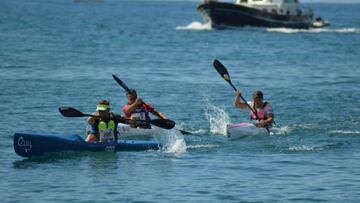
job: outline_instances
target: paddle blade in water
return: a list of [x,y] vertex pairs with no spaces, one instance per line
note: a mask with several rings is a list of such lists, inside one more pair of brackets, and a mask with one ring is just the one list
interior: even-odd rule
[[83,113],[74,108],[70,107],[59,107],[59,112],[65,117],[81,117],[86,116]]
[[176,123],[174,121],[167,119],[153,119],[155,120],[150,120],[150,122],[151,124],[161,128],[168,129],[172,129],[175,125]]

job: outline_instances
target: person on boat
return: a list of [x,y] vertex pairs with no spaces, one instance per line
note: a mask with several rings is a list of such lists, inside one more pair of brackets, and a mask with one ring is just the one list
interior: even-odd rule
[[149,112],[156,116],[162,119],[167,119],[167,117],[162,113],[154,109],[151,104],[143,102],[141,98],[138,97],[136,92],[134,89],[130,89],[130,90],[126,95],[128,102],[122,108],[122,110],[126,119],[130,119],[130,127],[137,128],[151,128],[151,126],[149,122],[143,122],[150,120]]
[[97,105],[96,111],[92,115],[96,116],[94,117],[88,117],[87,122],[91,128],[88,133],[86,140],[87,142],[96,141],[104,142],[117,140],[117,124],[120,122],[124,122],[127,120],[126,119],[119,115],[114,114],[110,110],[110,102],[107,100],[100,100]]
[[[240,93],[239,89],[236,93],[236,95],[234,103],[235,107],[237,107],[243,109],[247,108],[251,111],[250,112],[250,119],[253,120],[259,120],[257,126],[265,128],[266,127],[271,127],[274,121],[274,114],[272,106],[269,102],[264,101],[263,94],[261,91],[255,91],[252,96],[252,102],[248,102],[249,105],[248,105],[240,100],[241,91]],[[253,109],[249,109],[249,106]]]

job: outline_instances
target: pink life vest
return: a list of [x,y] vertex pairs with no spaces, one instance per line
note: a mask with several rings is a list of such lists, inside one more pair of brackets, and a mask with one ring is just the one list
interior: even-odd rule
[[[260,120],[265,120],[267,119],[269,114],[273,114],[273,110],[271,106],[272,105],[266,105],[269,103],[265,102],[264,102],[262,107],[261,108],[257,108],[256,111],[257,115]],[[251,111],[250,112],[250,119],[253,120],[257,120],[257,118],[255,114]],[[253,106],[253,104],[250,105]]]

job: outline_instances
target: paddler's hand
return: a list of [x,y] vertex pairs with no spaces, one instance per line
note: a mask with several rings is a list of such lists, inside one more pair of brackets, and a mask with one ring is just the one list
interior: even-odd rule
[[267,126],[267,122],[264,120],[260,120],[258,124],[258,128],[259,127],[265,128]]
[[141,98],[137,98],[135,101],[135,102],[137,106],[141,106],[143,103],[142,99]]
[[[95,118],[93,117],[88,117],[87,121],[89,125],[93,125],[95,122]],[[92,115],[97,116],[99,116],[99,113],[98,112],[94,112],[93,114],[92,112]]]
[[94,117],[88,117],[87,121],[89,125],[93,125],[95,122],[95,121]]
[[237,90],[236,92],[236,96],[239,97],[240,97],[241,93],[240,90]]

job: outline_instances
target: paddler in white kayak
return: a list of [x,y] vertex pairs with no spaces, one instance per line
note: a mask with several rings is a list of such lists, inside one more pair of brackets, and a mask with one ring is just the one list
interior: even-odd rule
[[[241,102],[240,98],[241,92],[237,89],[234,103],[235,107],[243,109],[247,108],[250,112],[250,119],[253,120],[257,120],[258,116],[259,122],[255,126],[263,128],[267,128],[271,127],[274,121],[274,114],[272,106],[269,102],[264,101],[263,94],[262,92],[258,90],[253,93],[253,98],[252,102],[248,102],[249,105],[243,102]],[[254,110],[257,115],[257,117],[256,116],[249,108],[249,106]]]
[[128,119],[131,119],[130,126],[130,127],[135,128],[143,128],[147,129],[151,127],[150,123],[146,122],[137,122],[137,120],[147,121],[150,120],[149,112],[158,117],[161,119],[167,119],[167,117],[162,113],[154,109],[151,104],[143,102],[141,98],[138,98],[136,91],[133,89],[129,89],[129,92],[125,93],[128,101],[122,108],[123,114],[124,112],[124,117]]

